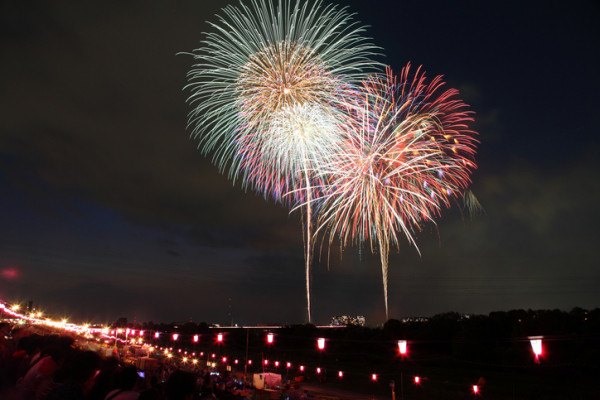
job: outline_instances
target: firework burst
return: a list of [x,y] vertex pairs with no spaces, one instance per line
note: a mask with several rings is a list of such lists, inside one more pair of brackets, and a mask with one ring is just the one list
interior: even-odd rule
[[337,236],[343,245],[368,243],[372,252],[379,251],[382,268],[386,312],[388,316],[387,270],[390,246],[398,246],[402,236],[416,246],[413,234],[438,216],[443,207],[449,207],[457,198],[461,198],[470,181],[470,173],[475,167],[473,160],[476,142],[473,132],[467,126],[472,120],[471,113],[463,102],[456,98],[458,92],[453,89],[443,90],[444,81],[438,76],[427,84],[425,74],[418,70],[410,77],[410,64],[402,70],[398,80],[389,69],[385,76],[375,75],[365,80],[356,100],[346,105],[355,125],[355,134],[348,136],[348,151],[341,152],[321,166],[319,170],[325,184],[321,189],[324,194],[315,201],[320,230],[329,232],[330,242]]
[[365,76],[363,70],[379,66],[371,58],[378,50],[361,35],[365,29],[356,23],[346,11],[335,6],[325,6],[320,2],[252,0],[246,4],[225,7],[218,23],[211,24],[215,32],[207,34],[202,46],[192,54],[197,61],[188,74],[189,82],[186,88],[192,91],[189,101],[194,107],[189,116],[189,125],[193,127],[192,135],[199,140],[199,146],[205,154],[212,153],[215,164],[234,179],[241,179],[242,185],[288,205],[302,203],[304,225],[308,319],[310,323],[310,294],[309,277],[312,239],[311,228],[311,204],[322,184],[313,172],[332,155],[339,152],[345,117],[341,117],[339,104],[344,103],[348,85],[359,82]]

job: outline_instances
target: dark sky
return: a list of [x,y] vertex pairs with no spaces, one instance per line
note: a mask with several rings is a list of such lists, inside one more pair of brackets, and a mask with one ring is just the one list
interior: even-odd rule
[[[192,58],[175,53],[192,51],[225,1],[127,2],[13,1],[0,4],[0,298],[8,301],[31,300],[60,317],[110,322],[123,315],[131,320],[163,322],[187,320],[230,323],[229,312],[236,323],[301,323],[306,322],[302,233],[300,216],[235,185],[199,153],[185,126],[189,109],[183,89]],[[423,66],[430,77],[441,73],[475,112],[480,142],[472,188],[486,210],[478,218],[463,217],[458,210],[447,210],[439,221],[416,236],[422,256],[405,242],[390,257],[390,317],[429,315],[449,311],[480,313],[517,308],[592,308],[600,306],[598,152],[600,8],[594,1],[333,1],[349,6],[387,56],[381,60],[398,72],[407,61]],[[365,315],[370,325],[385,321],[379,257],[351,247],[313,264],[313,322],[320,324],[339,314]]]

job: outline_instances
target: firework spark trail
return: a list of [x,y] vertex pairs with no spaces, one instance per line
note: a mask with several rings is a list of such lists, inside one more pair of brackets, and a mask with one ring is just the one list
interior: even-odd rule
[[453,89],[442,91],[444,83],[439,76],[426,85],[425,74],[419,70],[410,78],[410,64],[402,70],[398,80],[388,68],[386,76],[372,76],[365,81],[355,101],[346,105],[349,114],[354,119],[355,135],[348,135],[349,151],[341,152],[319,167],[322,197],[315,198],[315,213],[319,215],[317,232],[328,231],[330,243],[338,236],[342,245],[368,243],[373,253],[378,246],[381,261],[386,313],[388,316],[387,274],[390,245],[399,246],[399,235],[403,234],[409,242],[417,247],[413,234],[440,215],[441,207],[448,207],[463,194],[470,182],[470,173],[476,167],[473,161],[476,142],[475,133],[468,128],[472,114],[464,103],[456,98],[458,92]]
[[361,35],[364,31],[345,10],[332,5],[324,6],[320,0],[313,3],[287,0],[250,0],[248,6],[242,3],[224,8],[218,23],[211,24],[215,32],[207,33],[201,47],[192,54],[197,61],[188,74],[190,83],[185,87],[193,92],[188,100],[194,107],[189,116],[189,126],[193,127],[192,135],[199,139],[199,146],[205,154],[212,153],[214,162],[222,172],[227,170],[230,178],[242,180],[242,185],[288,205],[303,203],[307,289],[308,319],[310,323],[310,266],[312,235],[312,200],[319,195],[318,189],[323,186],[314,173],[327,158],[339,151],[339,102],[343,103],[347,85],[360,82],[365,76],[364,70],[372,70],[380,65],[371,59],[379,50]]

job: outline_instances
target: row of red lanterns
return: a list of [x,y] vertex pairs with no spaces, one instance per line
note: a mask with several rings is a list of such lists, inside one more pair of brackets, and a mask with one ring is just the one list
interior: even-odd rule
[[[539,363],[539,359],[543,352],[542,343],[542,337],[530,337],[530,343],[535,357],[535,361]],[[405,356],[408,352],[408,344],[407,340],[398,340],[397,344],[400,355]],[[324,338],[317,338],[317,348],[324,351],[326,339]],[[266,336],[266,340],[269,345],[274,344],[274,334],[269,332]],[[217,333],[216,339],[218,343],[223,343],[224,339],[223,333]],[[178,341],[180,335],[177,333],[173,333],[171,337],[173,341]],[[136,330],[126,329],[126,334],[136,335]],[[199,335],[193,335],[193,343],[199,343]],[[154,336],[157,340],[160,336],[160,332],[155,332]],[[143,336],[145,331],[141,330],[139,332],[139,336]],[[118,329],[116,333],[122,333],[122,330]]]

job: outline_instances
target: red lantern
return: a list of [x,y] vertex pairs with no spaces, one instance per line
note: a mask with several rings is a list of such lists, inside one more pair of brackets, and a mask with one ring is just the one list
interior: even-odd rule
[[418,384],[416,385],[420,384],[420,378],[419,376],[415,376],[414,379],[415,384]]
[[268,344],[272,344],[274,340],[274,334],[272,333],[268,333],[267,336],[267,342]]
[[218,333],[217,336],[217,342],[222,343],[223,341],[223,335],[222,333]]
[[193,336],[193,342],[196,343],[199,341],[199,334],[198,336],[197,334]]
[[325,346],[325,338],[318,338],[317,341],[317,345],[319,350],[324,350]]
[[405,340],[399,340],[398,343],[399,351],[402,356],[405,356],[407,353],[407,341]]
[[539,358],[542,354],[543,352],[542,341],[542,337],[530,337],[530,342],[535,358],[536,363],[539,363]]
[[338,376],[339,378],[343,378],[343,371],[338,371]]
[[474,394],[478,394],[479,391],[479,387],[477,385],[473,385],[472,388]]
[[373,373],[371,377],[372,381],[376,382],[378,377],[376,376],[378,375]]
[[179,334],[175,333],[172,335],[172,337],[173,341],[177,341],[179,337]]

